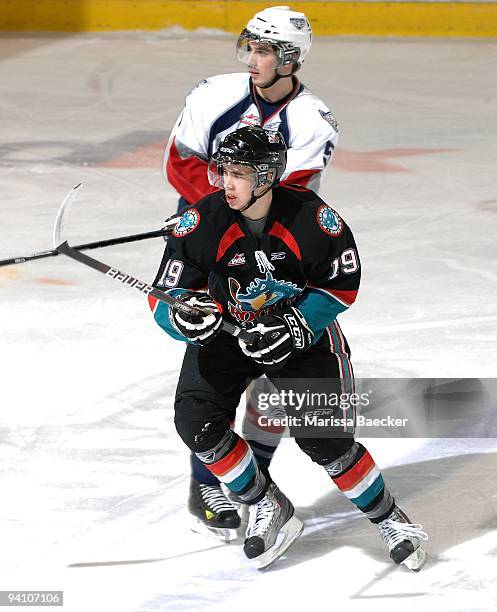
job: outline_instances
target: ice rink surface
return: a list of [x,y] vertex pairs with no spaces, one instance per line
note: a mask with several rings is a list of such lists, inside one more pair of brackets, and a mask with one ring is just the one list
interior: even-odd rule
[[[156,328],[143,297],[76,263],[60,257],[0,268],[1,365],[1,589],[64,590],[64,610],[128,612],[332,609],[361,610],[491,610],[497,606],[497,441],[490,439],[371,439],[367,444],[401,506],[430,533],[428,563],[418,575],[392,565],[376,530],[340,495],[326,476],[286,438],[276,454],[272,474],[305,520],[305,534],[271,570],[261,574],[248,565],[239,542],[227,545],[190,533],[185,505],[188,482],[187,454],[173,427],[172,400],[184,348]],[[341,141],[321,192],[353,227],[365,271],[359,300],[340,320],[352,348],[357,377],[495,377],[497,368],[497,180],[497,43],[488,41],[317,39],[301,73],[301,80],[328,103],[340,123]],[[175,208],[176,196],[161,174],[162,149],[185,96],[195,83],[212,74],[244,70],[234,59],[234,38],[210,33],[190,35],[179,32],[59,36],[5,36],[0,39],[0,153],[1,259],[50,249],[53,222],[60,203],[73,184],[85,184],[68,221],[68,238],[75,243],[156,229]],[[150,282],[159,264],[164,242],[156,240],[95,251],[103,261]]]

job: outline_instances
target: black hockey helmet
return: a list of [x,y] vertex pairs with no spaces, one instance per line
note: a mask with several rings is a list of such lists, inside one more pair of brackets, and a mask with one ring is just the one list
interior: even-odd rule
[[224,138],[216,152],[212,156],[209,163],[209,181],[211,185],[224,188],[223,173],[224,166],[228,164],[251,166],[254,170],[253,190],[268,184],[268,189],[277,185],[286,168],[287,150],[283,138],[279,132],[269,132],[258,126],[241,128],[229,134]]

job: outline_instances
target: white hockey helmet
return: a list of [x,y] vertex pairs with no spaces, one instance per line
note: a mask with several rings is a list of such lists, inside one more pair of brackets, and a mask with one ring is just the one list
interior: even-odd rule
[[296,70],[300,67],[311,47],[312,41],[312,29],[309,22],[304,13],[292,10],[289,6],[275,6],[263,10],[255,14],[240,35],[237,44],[237,54],[240,61],[246,63],[246,57],[249,50],[248,45],[250,41],[272,44],[277,54],[277,67],[294,64]]

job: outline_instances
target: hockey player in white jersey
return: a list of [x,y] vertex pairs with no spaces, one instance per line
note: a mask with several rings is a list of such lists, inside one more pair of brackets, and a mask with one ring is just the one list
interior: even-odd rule
[[171,133],[165,160],[165,170],[170,183],[182,197],[180,208],[193,204],[215,190],[207,181],[207,162],[225,136],[236,129],[246,126],[261,125],[266,131],[282,133],[288,149],[288,165],[281,183],[296,183],[318,192],[323,174],[331,158],[338,139],[338,128],[335,119],[327,106],[297,79],[296,75],[311,48],[312,32],[310,24],[304,14],[285,7],[273,7],[259,12],[250,20],[238,39],[237,49],[238,59],[248,65],[248,72],[214,76],[201,81],[186,98],[186,104]]
[[[268,132],[278,132],[283,135],[288,151],[287,166],[280,183],[294,183],[318,191],[324,171],[329,163],[338,140],[338,128],[335,119],[327,106],[295,77],[310,50],[312,41],[312,29],[305,15],[286,7],[270,7],[255,14],[240,34],[237,45],[237,54],[240,61],[248,66],[248,72],[213,76],[199,83],[187,97],[185,106],[172,131],[165,158],[165,170],[170,183],[180,195],[179,212],[215,190],[209,183],[207,174],[208,160],[226,135],[241,127],[260,125]],[[235,508],[224,494],[217,480],[192,453],[191,457],[192,471],[188,503],[189,510],[194,518],[194,529],[202,532],[206,529],[225,540],[235,537],[240,520]],[[263,431],[260,426],[249,395],[242,430],[260,463],[268,465],[284,431],[284,427]]]

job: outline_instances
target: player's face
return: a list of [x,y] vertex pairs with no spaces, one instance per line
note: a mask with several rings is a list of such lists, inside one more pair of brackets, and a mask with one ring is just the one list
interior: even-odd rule
[[249,202],[254,191],[256,195],[263,188],[255,189],[255,183],[256,180],[254,170],[247,166],[231,164],[227,164],[223,166],[223,179],[225,195],[226,200],[231,209],[236,210],[242,210]]
[[250,75],[255,86],[263,87],[267,83],[271,82],[274,77],[277,64],[277,57],[275,52],[270,45],[251,41],[248,44],[249,50],[246,61],[248,65]]

